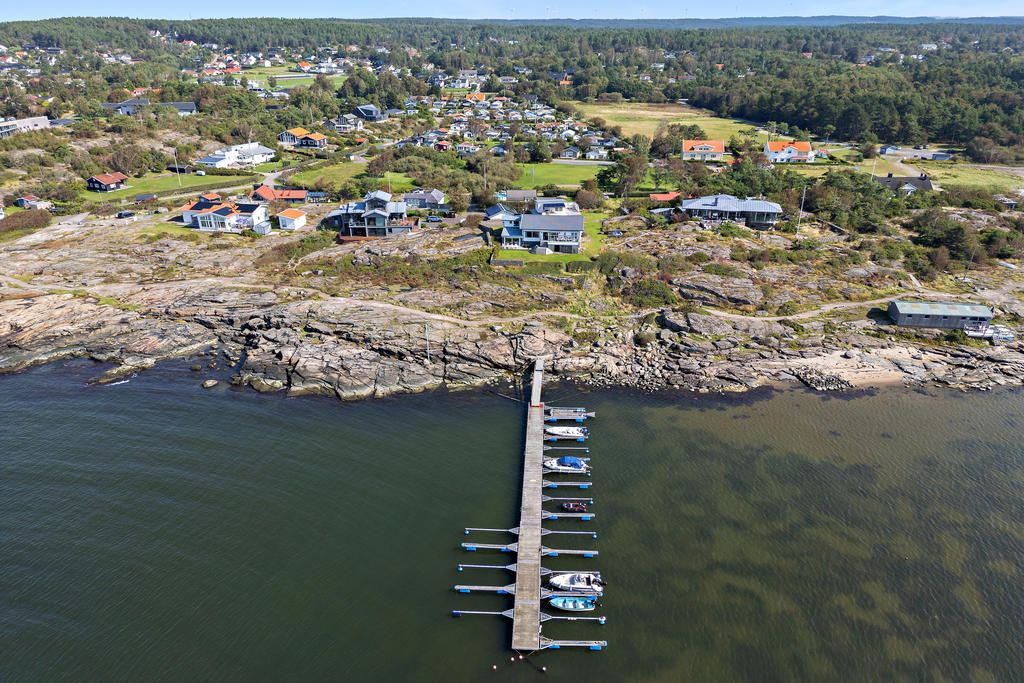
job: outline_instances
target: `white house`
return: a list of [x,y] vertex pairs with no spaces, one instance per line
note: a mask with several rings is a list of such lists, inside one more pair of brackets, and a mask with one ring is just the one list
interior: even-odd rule
[[196,163],[209,167],[223,168],[233,166],[251,166],[266,163],[273,159],[275,151],[256,142],[249,142],[220,149],[213,154],[199,159]]
[[262,232],[259,228],[268,222],[268,213],[266,204],[254,203],[238,204],[222,200],[218,194],[208,193],[182,207],[182,217],[184,225],[196,228],[201,231],[239,233],[246,229],[252,229]]
[[293,231],[306,225],[306,214],[296,209],[287,209],[277,214],[279,225],[282,230],[289,230]]
[[809,141],[770,141],[765,143],[764,149],[764,153],[770,163],[802,162],[809,163],[815,159],[815,155]]

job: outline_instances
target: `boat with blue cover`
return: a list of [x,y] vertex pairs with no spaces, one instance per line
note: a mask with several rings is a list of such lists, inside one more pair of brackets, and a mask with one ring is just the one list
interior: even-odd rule
[[543,467],[552,472],[573,473],[589,473],[590,467],[586,459],[573,456],[564,456],[557,458],[550,458],[543,461]]

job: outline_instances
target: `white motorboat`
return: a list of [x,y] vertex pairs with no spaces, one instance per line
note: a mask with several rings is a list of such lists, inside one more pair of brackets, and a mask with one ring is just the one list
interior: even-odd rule
[[569,439],[584,439],[588,437],[589,431],[586,427],[570,426],[547,426],[544,433],[550,437]]
[[589,473],[590,467],[585,459],[572,456],[564,456],[559,458],[550,458],[543,461],[543,466],[547,469],[553,472],[572,473]]
[[548,582],[552,588],[563,591],[574,591],[602,593],[604,589],[604,585],[599,572],[572,572],[551,575]]

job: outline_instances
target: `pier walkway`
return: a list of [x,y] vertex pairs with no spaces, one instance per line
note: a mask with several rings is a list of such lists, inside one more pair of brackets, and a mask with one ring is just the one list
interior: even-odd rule
[[489,543],[463,542],[462,548],[469,551],[488,550],[517,553],[516,563],[507,565],[459,565],[459,571],[468,568],[503,569],[515,573],[515,583],[501,586],[455,585],[458,593],[487,592],[513,595],[514,609],[501,611],[453,610],[453,616],[472,615],[497,615],[513,618],[511,649],[526,652],[567,647],[583,647],[599,651],[608,645],[604,640],[558,640],[545,637],[541,632],[542,623],[551,620],[606,622],[604,617],[573,615],[551,615],[541,611],[541,600],[562,596],[601,595],[584,591],[566,592],[542,587],[541,577],[552,573],[541,565],[541,557],[575,556],[596,557],[598,550],[564,549],[550,548],[542,544],[543,537],[552,534],[582,534],[597,537],[593,532],[548,530],[541,527],[544,519],[575,519],[589,522],[595,513],[550,512],[542,509],[542,502],[569,501],[594,502],[590,496],[553,497],[544,494],[544,489],[564,487],[590,488],[590,481],[557,481],[544,479],[544,451],[553,447],[544,445],[545,420],[556,419],[581,421],[594,415],[580,408],[546,409],[541,400],[544,370],[544,358],[536,358],[534,367],[526,427],[519,527],[508,529],[466,527],[465,531],[510,533],[518,538],[513,543]]
[[512,649],[522,651],[534,651],[541,648],[540,604],[541,598],[541,530],[542,512],[544,409],[541,399],[544,367],[543,357],[535,361],[527,418],[518,542],[513,625]]

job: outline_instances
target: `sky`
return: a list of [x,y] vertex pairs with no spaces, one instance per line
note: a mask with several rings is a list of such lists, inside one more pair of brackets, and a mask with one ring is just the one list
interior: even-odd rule
[[764,0],[758,3],[744,3],[728,0],[717,4],[697,3],[688,4],[670,0],[645,0],[624,3],[619,0],[502,0],[496,3],[477,0],[446,0],[430,3],[401,0],[376,0],[372,2],[341,2],[322,0],[308,0],[299,6],[272,0],[227,1],[212,3],[207,0],[179,0],[173,3],[140,4],[137,0],[108,0],[101,5],[84,5],[78,0],[51,0],[43,4],[5,2],[0,20],[28,20],[64,16],[119,16],[178,19],[243,16],[330,17],[358,18],[379,17],[449,17],[475,19],[598,18],[602,19],[715,18],[760,16],[871,15],[960,17],[969,16],[1016,16],[1024,14],[1024,5],[1018,0],[984,0],[968,3],[958,0],[904,0],[896,4],[889,0]]

